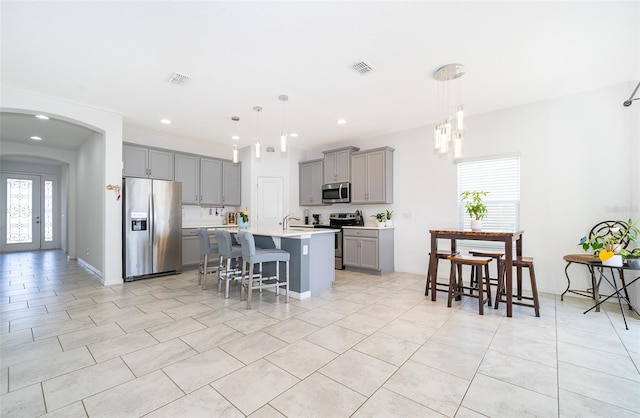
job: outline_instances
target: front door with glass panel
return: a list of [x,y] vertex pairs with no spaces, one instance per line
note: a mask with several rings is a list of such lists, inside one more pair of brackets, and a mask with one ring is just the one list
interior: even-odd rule
[[2,251],[6,252],[13,251],[24,251],[37,250],[41,248],[42,221],[41,198],[41,176],[2,173],[2,205],[3,209],[2,230]]

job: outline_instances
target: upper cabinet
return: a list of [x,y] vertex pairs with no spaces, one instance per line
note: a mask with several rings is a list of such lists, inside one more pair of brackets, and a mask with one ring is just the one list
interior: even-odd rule
[[299,206],[309,206],[322,205],[323,164],[323,159],[319,159],[299,163]]
[[166,180],[174,180],[174,168],[173,153],[157,149],[127,145],[123,145],[123,177],[142,177]]
[[352,199],[352,203],[357,204],[393,203],[393,153],[394,149],[389,147],[383,147],[375,149],[353,153],[351,160],[351,178],[352,184],[351,189]]
[[175,180],[183,183],[182,203],[187,204],[217,205],[240,206],[240,164],[235,164],[226,161],[192,155],[175,154]]
[[241,200],[241,166],[242,165],[227,161],[222,161],[222,204],[230,206],[240,206]]
[[351,182],[351,170],[350,168],[352,152],[358,151],[359,148],[350,146],[348,147],[325,151],[324,152],[324,184],[334,183]]

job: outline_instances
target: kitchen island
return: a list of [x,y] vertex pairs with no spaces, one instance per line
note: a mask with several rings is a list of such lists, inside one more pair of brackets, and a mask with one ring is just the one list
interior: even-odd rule
[[[290,297],[304,299],[324,291],[330,289],[335,278],[334,259],[335,252],[334,247],[336,230],[328,229],[297,228],[293,227],[282,230],[282,228],[259,228],[251,227],[246,230],[254,235],[256,247],[267,248],[278,248],[290,252],[289,274],[290,286]],[[266,274],[274,271],[275,265],[271,266],[264,266]],[[233,234],[239,232],[237,228],[225,226]],[[284,265],[281,265],[280,277],[284,277],[285,272]]]

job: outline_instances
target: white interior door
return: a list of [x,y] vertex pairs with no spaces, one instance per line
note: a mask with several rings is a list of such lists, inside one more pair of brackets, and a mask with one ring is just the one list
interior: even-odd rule
[[1,202],[5,212],[2,218],[2,251],[29,251],[41,249],[41,218],[42,214],[41,205],[41,176],[2,173],[2,197]]
[[279,227],[283,216],[283,203],[284,199],[283,192],[283,178],[279,177],[258,177],[257,188],[257,217],[258,227]]

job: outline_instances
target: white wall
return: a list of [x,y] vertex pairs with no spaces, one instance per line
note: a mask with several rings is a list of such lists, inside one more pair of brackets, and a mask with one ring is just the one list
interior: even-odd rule
[[[102,151],[104,164],[101,172],[83,173],[77,173],[78,176],[87,175],[97,176],[101,184],[101,189],[104,196],[112,197],[113,192],[105,190],[106,184],[120,184],[122,172],[122,116],[90,107],[75,104],[48,97],[36,95],[3,87],[0,90],[0,112],[29,112],[50,114],[56,118],[87,127],[104,135]],[[122,215],[121,202],[107,197],[104,201],[104,217],[97,222],[102,222],[100,233],[104,245],[101,257],[105,285],[122,283],[122,266],[120,262],[122,249],[121,230]],[[69,238],[75,236],[76,220],[75,215],[76,207],[75,184],[71,184],[69,194],[70,203],[69,212]],[[76,248],[69,241],[69,256],[76,257]],[[73,172],[76,162],[70,162],[72,182],[77,176]],[[45,156],[45,150],[41,149],[33,154],[27,155],[40,156]],[[3,145],[3,153],[10,147],[8,143]]]
[[[635,86],[630,83],[467,118],[467,136],[465,140],[465,158],[479,158],[518,153],[521,157],[521,226],[524,231],[524,254],[535,257],[538,287],[543,292],[561,293],[566,287],[562,255],[583,251],[575,245],[594,223],[610,218],[623,219],[640,217],[638,165],[638,110],[621,106]],[[370,214],[386,209],[394,210],[395,244],[395,267],[397,271],[424,274],[427,266],[429,229],[457,227],[456,165],[451,160],[435,155],[432,150],[432,136],[430,126],[342,144],[368,149],[386,145],[394,147],[394,203],[390,205],[360,206],[341,204],[323,207],[310,207],[310,213],[321,213],[326,223],[330,212],[349,212],[360,208],[370,223]],[[318,158],[318,150],[305,154],[306,159]],[[472,98],[465,107],[469,112],[473,107]],[[587,276],[578,274],[585,284]],[[302,214],[304,208],[297,207],[297,213]]]
[[[104,161],[103,152],[103,135],[93,134],[77,149],[77,161],[78,173],[85,173],[79,176],[77,182],[77,232],[78,258],[93,267],[99,272],[104,271],[104,261],[102,257],[104,245],[103,228],[105,197],[103,181],[99,173],[103,172]],[[106,195],[107,199],[115,201],[116,197],[113,191]],[[121,229],[118,224],[115,229]]]

